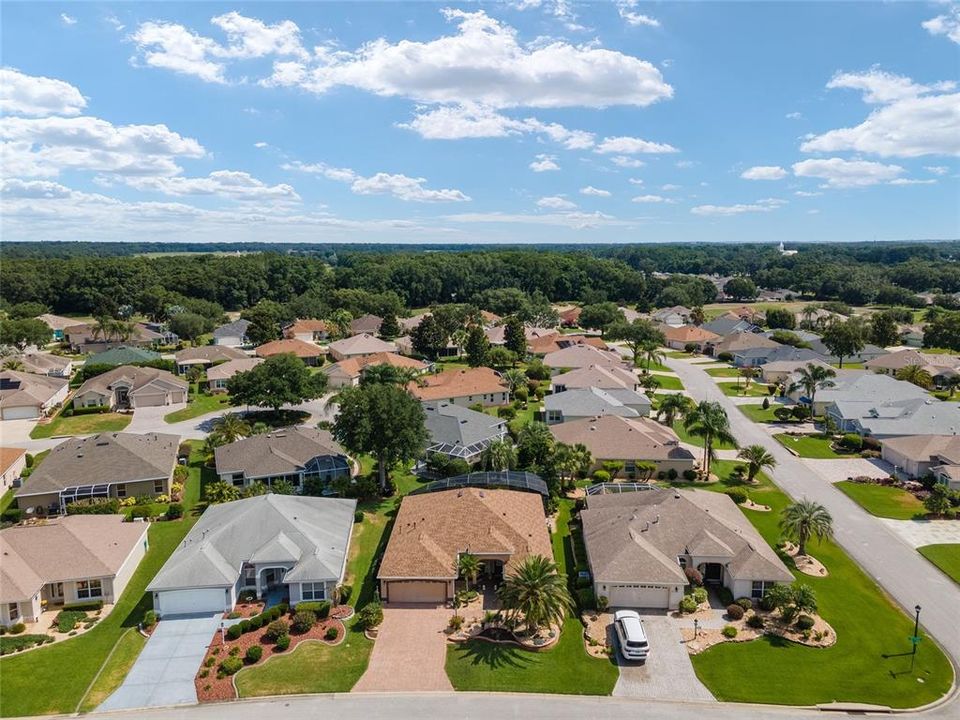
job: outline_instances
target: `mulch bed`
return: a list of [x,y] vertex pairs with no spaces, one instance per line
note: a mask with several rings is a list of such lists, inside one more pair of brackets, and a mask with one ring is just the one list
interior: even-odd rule
[[[219,630],[215,633],[195,681],[197,695],[200,702],[214,702],[237,699],[237,694],[233,682],[234,676],[226,675],[218,679],[218,665],[228,657],[232,648],[236,647],[240,649],[239,657],[243,658],[248,648],[258,644],[264,648],[261,660],[255,665],[260,665],[275,655],[289,654],[301,643],[308,640],[322,642],[328,645],[337,645],[344,641],[346,632],[343,622],[338,619],[330,618],[320,621],[307,633],[297,635],[290,634],[291,642],[287,651],[276,651],[274,644],[263,639],[267,631],[267,627],[241,635],[237,640],[226,639],[225,644]],[[337,639],[331,642],[324,639],[324,635],[330,627],[336,627],[338,631]],[[211,657],[215,659],[213,665],[209,668],[205,665]],[[206,670],[207,676],[201,677]]]
[[[810,637],[806,638],[793,626],[787,626],[780,620],[778,612],[766,612],[758,609],[748,612],[742,620],[728,620],[727,624],[737,628],[738,632],[734,638],[728,638],[722,635],[722,629],[712,628],[701,628],[695,639],[693,628],[681,628],[681,637],[690,655],[697,654],[717,644],[725,642],[746,642],[754,640],[764,635],[776,635],[792,642],[810,647],[829,647],[836,643],[837,638],[834,629],[817,614],[811,614],[816,623],[810,632]],[[766,624],[763,629],[755,629],[746,624],[746,620],[752,613],[764,617]],[[815,639],[816,633],[823,633],[820,640]]]
[[266,604],[262,601],[253,601],[255,602],[239,603],[235,606],[233,611],[224,614],[224,619],[228,619],[228,616],[236,613],[243,618],[249,618],[259,614],[264,610]]

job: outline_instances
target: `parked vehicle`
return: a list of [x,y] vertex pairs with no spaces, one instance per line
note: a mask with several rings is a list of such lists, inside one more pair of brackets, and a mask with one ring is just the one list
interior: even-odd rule
[[649,643],[638,612],[627,610],[616,611],[614,618],[614,624],[620,647],[621,654],[625,659],[633,661],[645,661],[649,653]]

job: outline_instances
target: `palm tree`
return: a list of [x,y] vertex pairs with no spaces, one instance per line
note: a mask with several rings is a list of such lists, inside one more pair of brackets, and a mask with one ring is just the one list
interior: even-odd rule
[[656,417],[669,427],[672,427],[676,420],[684,418],[694,407],[693,401],[687,396],[678,393],[666,395],[661,402],[657,411]]
[[239,414],[230,412],[214,420],[211,436],[216,436],[220,443],[218,444],[228,444],[236,441],[251,434],[251,426]]
[[690,318],[690,322],[696,326],[702,325],[707,320],[702,306],[698,305],[691,309]]
[[808,304],[801,309],[800,313],[803,318],[802,326],[806,329],[813,329],[813,324],[812,319],[818,312],[816,305]]
[[786,538],[798,542],[798,555],[806,555],[806,544],[814,536],[820,541],[832,537],[833,533],[831,514],[821,505],[811,500],[803,499],[788,506],[781,512],[780,528]]
[[504,439],[491,442],[483,451],[481,455],[481,464],[484,469],[496,471],[505,471],[513,469],[516,464],[516,450],[514,445],[509,440]]
[[769,453],[763,445],[756,444],[742,448],[738,453],[737,457],[747,462],[747,478],[748,482],[753,483],[758,473],[765,468],[774,468],[777,464],[777,460]]
[[462,355],[465,346],[469,336],[466,328],[459,328],[453,332],[450,338],[451,343],[455,346],[458,356]]
[[521,615],[529,633],[534,634],[539,628],[562,621],[567,611],[573,609],[573,603],[567,587],[566,576],[560,573],[555,563],[543,556],[529,556],[505,580],[499,591],[500,599],[509,616],[516,618]]
[[516,389],[526,384],[527,378],[523,370],[522,370],[516,368],[507,370],[503,373],[502,378],[508,385],[511,397],[515,394]]
[[666,355],[661,351],[658,343],[654,342],[646,342],[641,346],[643,361],[644,359],[645,370],[649,373],[651,364],[663,364]]
[[727,413],[718,402],[701,401],[695,408],[686,415],[684,422],[684,426],[691,435],[702,438],[704,445],[704,452],[702,465],[704,477],[709,479],[711,463],[716,457],[714,449],[715,443],[727,443],[736,447],[736,440],[731,432]]
[[798,380],[792,384],[788,391],[792,392],[798,387],[802,388],[809,399],[812,412],[814,405],[816,390],[835,386],[832,378],[836,377],[836,371],[829,367],[820,364],[808,363],[806,366],[798,370]]
[[137,323],[133,321],[118,319],[111,322],[111,334],[116,336],[116,338],[122,342],[126,342],[137,332]]
[[480,569],[480,562],[477,556],[473,555],[468,552],[464,552],[459,555],[457,563],[457,571],[466,580],[466,589],[469,590],[471,583],[475,583]]
[[744,378],[745,382],[744,392],[746,392],[749,388],[751,380],[756,376],[757,368],[751,367],[743,367],[739,369],[738,378],[738,389],[740,376]]
[[949,391],[949,397],[953,397],[958,386],[960,386],[960,375],[949,375],[942,380],[942,387]]
[[582,443],[575,443],[571,449],[571,461],[574,466],[574,474],[581,478],[586,477],[593,463],[592,453],[586,445]]
[[933,386],[933,379],[930,373],[921,366],[916,364],[903,367],[895,372],[895,379],[905,381],[924,389],[931,389]]
[[406,386],[411,382],[415,382],[419,376],[418,372],[414,368],[398,367],[383,363],[385,364],[371,365],[363,369],[360,380],[360,384],[393,384],[402,386]]
[[95,321],[91,327],[92,338],[95,340],[99,337],[107,341],[113,334],[112,319],[108,316],[104,315],[96,317]]
[[331,325],[335,335],[340,338],[348,336],[350,332],[350,324],[353,318],[350,312],[343,309],[334,312],[327,321]]
[[18,371],[22,371],[24,369],[24,365],[21,359],[16,357],[9,357],[5,359],[4,358],[2,366],[4,370]]

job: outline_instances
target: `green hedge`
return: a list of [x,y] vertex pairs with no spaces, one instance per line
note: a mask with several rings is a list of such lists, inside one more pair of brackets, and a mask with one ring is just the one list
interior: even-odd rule
[[80,500],[66,505],[66,511],[68,515],[83,514],[118,514],[120,511],[120,501],[115,498],[97,498],[91,499]]
[[98,611],[102,609],[104,604],[105,603],[101,600],[93,601],[81,602],[70,604],[65,604],[62,609],[66,611]]
[[36,634],[27,634],[23,635],[5,636],[0,637],[0,655],[6,655],[14,652],[18,652],[37,645],[40,645],[55,641],[52,636]]
[[304,611],[313,612],[320,619],[324,619],[328,617],[331,609],[331,601],[308,601],[297,603],[295,608],[297,612]]

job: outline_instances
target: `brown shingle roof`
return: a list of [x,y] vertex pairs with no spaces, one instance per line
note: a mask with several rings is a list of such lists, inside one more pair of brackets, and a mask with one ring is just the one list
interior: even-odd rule
[[676,342],[711,342],[719,339],[721,336],[698,327],[691,325],[683,325],[685,326],[675,327],[663,326],[660,328],[666,340]]
[[26,454],[25,450],[20,448],[6,447],[0,447],[0,474],[4,473],[19,460],[19,458]]
[[276,429],[267,433],[252,436],[215,448],[215,463],[218,474],[242,472],[246,478],[256,478],[293,473],[303,469],[309,461],[317,457],[332,456],[346,457],[345,451],[333,438],[329,431],[303,426]]
[[546,354],[543,360],[544,364],[553,368],[579,368],[594,365],[623,367],[622,357],[613,351],[602,350],[590,344],[576,344],[571,346],[562,348]]
[[153,384],[166,389],[185,389],[189,388],[189,383],[175,376],[169,372],[158,368],[123,365],[91,378],[82,384],[75,395],[79,396],[92,391],[102,395],[110,395],[112,385],[121,380],[130,383],[130,393],[134,392],[149,384]]
[[196,347],[186,348],[175,353],[175,359],[178,364],[194,362],[201,362],[212,363],[245,358],[248,356],[242,351],[232,347],[221,345],[209,345]]
[[257,356],[266,358],[271,356],[290,353],[302,358],[311,358],[320,356],[324,354],[324,350],[315,344],[294,338],[290,338],[268,342],[256,348],[256,352]]
[[396,346],[392,343],[384,341],[367,333],[362,333],[330,343],[329,350],[343,356],[370,354],[386,352],[392,352],[396,350]]
[[231,360],[207,369],[207,380],[226,380],[232,378],[236,373],[249,371],[264,361],[262,358],[255,358],[245,357],[241,359]]
[[550,426],[551,432],[558,441],[571,445],[582,443],[587,446],[596,460],[664,460],[693,461],[693,455],[679,444],[679,438],[673,430],[647,418],[628,418],[610,415],[580,420]]
[[622,367],[611,366],[609,367],[593,365],[592,366],[579,368],[553,377],[551,381],[552,385],[560,385],[570,389],[594,387],[605,390],[622,388],[634,390],[638,384],[638,378],[633,372]]
[[422,401],[452,398],[475,395],[492,394],[506,392],[508,389],[500,376],[492,369],[485,367],[464,369],[451,369],[420,379],[421,384],[411,383],[408,387],[413,395]]
[[404,497],[402,502],[378,574],[379,579],[414,578],[453,578],[458,574],[455,567],[459,553],[511,555],[505,570],[510,571],[527,557],[538,555],[552,559],[552,551],[541,498],[536,494],[509,490],[466,488]]

